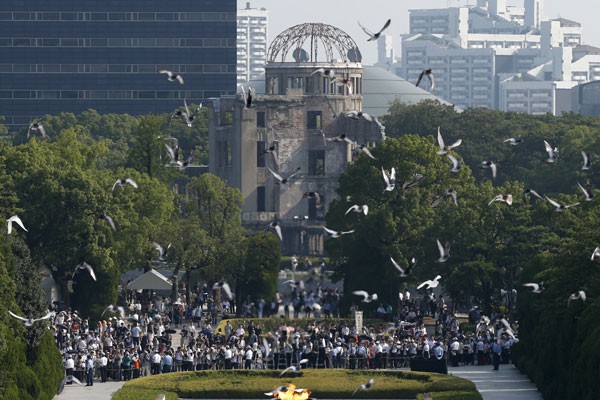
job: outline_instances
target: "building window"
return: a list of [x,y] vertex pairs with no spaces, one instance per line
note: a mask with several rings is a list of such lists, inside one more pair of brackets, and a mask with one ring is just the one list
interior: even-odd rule
[[265,155],[266,145],[265,141],[257,141],[257,167],[262,168],[266,167],[265,166]]
[[[223,120],[222,120],[220,125],[232,125],[233,121],[233,111],[225,111]],[[212,97],[220,97],[218,96],[209,96]]]
[[307,114],[307,129],[321,129],[321,111],[308,111]]
[[324,199],[322,194],[320,192],[319,194],[319,203],[317,203],[317,199],[314,197],[309,197],[308,200],[308,216],[310,220],[313,220],[318,219],[322,220],[322,213],[318,213],[324,203]]
[[232,147],[231,142],[227,141],[225,142],[226,152],[226,164],[227,166],[231,166],[232,164]]
[[258,186],[257,189],[257,206],[256,211],[259,212],[265,212],[266,210],[266,188],[263,186]]
[[268,79],[268,94],[279,94],[279,78],[277,77],[272,77]]
[[315,176],[325,176],[325,154],[324,150],[308,150],[308,174]]
[[266,122],[265,113],[264,111],[260,111],[258,112],[257,113],[257,127],[260,128],[265,128],[266,126]]
[[288,88],[304,88],[304,77],[288,77]]
[[231,143],[228,141],[217,141],[217,148],[216,161],[217,167],[231,166],[232,162]]

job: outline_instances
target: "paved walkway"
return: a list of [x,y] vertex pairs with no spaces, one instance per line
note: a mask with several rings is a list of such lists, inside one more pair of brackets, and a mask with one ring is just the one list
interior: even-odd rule
[[87,387],[84,385],[81,386],[76,384],[70,385],[66,385],[62,393],[54,397],[54,400],[110,400],[115,392],[125,383],[123,382],[117,382],[110,381],[103,383],[95,382],[93,386]]
[[484,400],[542,400],[543,398],[541,394],[533,383],[513,365],[505,365],[501,364],[498,371],[494,371],[492,365],[480,366],[476,366],[448,367],[448,373],[452,375],[461,377],[472,381],[475,383],[478,390],[482,395]]

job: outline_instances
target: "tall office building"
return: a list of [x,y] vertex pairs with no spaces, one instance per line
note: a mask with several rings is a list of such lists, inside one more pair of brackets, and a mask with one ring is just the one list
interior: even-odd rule
[[237,19],[237,83],[242,84],[258,78],[265,72],[265,68],[267,57],[267,43],[268,13],[265,8],[259,9],[251,8],[250,2],[246,2],[246,8],[238,10]]
[[[181,105],[184,98],[193,101],[236,93],[236,0],[181,0],[174,4],[161,0],[64,0],[58,1],[36,0],[2,0],[0,4],[0,115],[5,115],[8,128],[15,129],[41,115],[68,112],[79,113],[91,107],[101,113],[124,113],[137,114],[170,112]],[[156,74],[159,69],[167,69],[183,76],[184,84],[167,81],[166,76]]]
[[[582,28],[580,23],[562,18],[542,20],[543,0],[523,0],[523,7],[509,6],[506,0],[478,0],[476,6],[441,9],[411,10],[409,17],[409,34],[403,36],[401,65],[393,64],[393,71],[414,82],[424,68],[432,68],[436,77],[435,94],[460,108],[483,107],[536,114],[552,113],[557,115],[572,108],[572,102],[577,102],[577,96],[571,96],[571,89],[579,83],[600,79],[600,50],[591,46],[582,45]],[[386,57],[385,49],[380,48],[380,57]]]

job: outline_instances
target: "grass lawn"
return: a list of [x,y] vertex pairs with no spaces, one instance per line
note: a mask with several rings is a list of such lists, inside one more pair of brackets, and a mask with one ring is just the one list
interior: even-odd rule
[[[446,375],[404,371],[388,371],[376,370],[362,371],[339,369],[304,369],[301,376],[279,376],[280,371],[233,370],[229,371],[204,371],[173,373],[151,376],[129,381],[114,395],[113,400],[154,400],[157,394],[165,392],[168,400],[176,400],[180,397],[184,398],[241,399],[257,399],[268,398],[263,394],[278,386],[292,384],[300,388],[310,389],[312,398],[327,399],[368,398],[375,399],[411,399],[422,398],[422,393],[429,392],[434,399],[481,400],[482,398],[472,382],[461,378]],[[372,378],[376,380],[370,391],[361,391],[352,397],[352,391]]]

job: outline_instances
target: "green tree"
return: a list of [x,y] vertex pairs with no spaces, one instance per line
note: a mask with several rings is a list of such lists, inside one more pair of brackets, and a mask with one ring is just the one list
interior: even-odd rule
[[[328,239],[326,245],[329,255],[338,266],[337,277],[344,279],[344,293],[350,293],[355,290],[364,290],[377,293],[382,302],[396,305],[398,289],[403,285],[425,275],[435,259],[426,248],[435,248],[435,238],[425,242],[424,238],[435,222],[436,207],[431,206],[442,197],[448,189],[453,188],[460,193],[472,192],[473,180],[467,167],[456,174],[451,172],[451,164],[447,157],[438,155],[433,140],[412,135],[406,135],[397,139],[389,138],[372,151],[377,161],[362,156],[341,176],[338,192],[341,200],[334,201],[330,206],[326,219],[328,228],[336,230],[356,230],[353,234],[337,239]],[[400,277],[390,261],[392,256],[404,269],[412,257],[417,257],[419,264],[414,275],[406,279]],[[381,167],[388,171],[394,166],[396,173],[396,188],[390,192],[386,191]],[[367,216],[356,214],[343,215],[352,204],[367,204],[370,210]],[[358,298],[351,299],[345,295],[346,307],[350,301],[356,302]]]
[[213,282],[228,278],[239,265],[242,258],[241,246],[239,245],[242,241],[246,232],[241,223],[242,196],[239,190],[231,187],[213,174],[205,174],[197,178],[193,178],[188,185],[189,200],[186,204],[184,214],[197,216],[199,223],[210,239],[215,241],[214,248],[215,252],[212,258],[213,264],[205,267],[202,273],[208,280]]
[[164,157],[165,152],[164,143],[161,136],[161,128],[164,123],[164,119],[158,116],[150,115],[140,117],[139,123],[137,127],[134,131],[128,157],[128,166],[151,177],[155,176],[165,170],[164,166],[169,160]]
[[[279,241],[277,237],[269,233],[261,232],[248,237],[241,245],[245,247],[245,256],[241,267],[234,276],[234,280],[236,289],[236,297],[241,301],[247,298],[256,299],[260,298],[267,299],[273,298],[277,289],[277,279],[279,274],[281,253]],[[238,307],[238,311],[241,312],[241,307]]]

